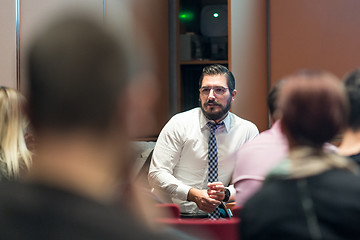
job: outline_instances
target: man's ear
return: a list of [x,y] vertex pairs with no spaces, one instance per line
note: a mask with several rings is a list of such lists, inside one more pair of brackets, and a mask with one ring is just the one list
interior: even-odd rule
[[237,93],[236,89],[235,88],[232,92],[231,97],[232,99],[230,100],[234,101],[235,99],[235,97]]

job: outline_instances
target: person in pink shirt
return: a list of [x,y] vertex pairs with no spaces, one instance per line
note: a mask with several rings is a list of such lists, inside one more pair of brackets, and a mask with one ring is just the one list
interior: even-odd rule
[[243,145],[236,154],[236,159],[237,159],[233,175],[233,181],[236,192],[236,206],[243,206],[246,200],[259,190],[268,172],[286,156],[288,152],[287,140],[281,131],[281,126],[280,114],[277,110],[276,102],[279,89],[283,82],[284,81],[279,81],[271,90],[268,95],[267,100],[272,126],[269,130],[264,131],[251,141]]
[[[278,95],[281,87],[284,84],[285,80],[279,80],[270,91],[267,97],[267,103],[269,110],[272,127],[269,129],[260,133],[257,137],[243,145],[236,153],[236,161],[232,179],[232,181],[236,190],[236,206],[242,206],[255,193],[260,189],[268,173],[288,155],[288,142],[281,129],[281,115],[282,115],[277,106]],[[329,143],[325,143],[324,147],[327,152],[337,152],[337,147]]]

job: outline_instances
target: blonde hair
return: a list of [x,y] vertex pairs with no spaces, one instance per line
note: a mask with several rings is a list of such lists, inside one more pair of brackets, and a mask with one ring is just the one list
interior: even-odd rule
[[28,125],[28,121],[24,115],[22,107],[25,101],[25,97],[16,90],[6,87],[0,87],[0,157],[1,169],[0,169],[2,176],[10,180],[19,178],[21,172],[30,168],[32,155],[26,146],[25,137],[25,132]]

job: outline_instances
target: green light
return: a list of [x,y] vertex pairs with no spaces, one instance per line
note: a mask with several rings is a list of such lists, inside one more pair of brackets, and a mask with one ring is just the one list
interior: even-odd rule
[[219,14],[215,12],[214,14],[213,12],[213,17],[216,18],[220,17],[219,16]]
[[194,13],[190,11],[183,10],[179,12],[179,20],[183,22],[189,22],[193,20],[194,18]]

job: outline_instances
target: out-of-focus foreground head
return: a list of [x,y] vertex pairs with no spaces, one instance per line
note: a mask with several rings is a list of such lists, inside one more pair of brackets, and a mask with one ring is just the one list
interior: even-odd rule
[[283,129],[290,142],[303,146],[320,147],[326,142],[332,139],[335,135],[339,133],[345,125],[348,111],[348,104],[346,98],[344,89],[339,79],[335,76],[327,72],[307,70],[303,70],[286,78],[286,82],[281,88],[279,99],[279,107],[282,113],[282,121]]
[[28,122],[23,112],[23,108],[25,103],[25,98],[21,93],[8,87],[0,86],[0,145],[1,151],[0,157],[1,161],[0,171],[1,169],[0,178],[4,177],[7,179],[15,179],[19,177],[21,173],[24,173],[24,170],[28,170],[31,164],[31,154],[26,145],[25,139],[26,129],[28,125]]
[[103,24],[94,21],[84,16],[72,16],[56,21],[36,37],[29,49],[27,62],[28,66],[28,88],[29,116],[35,131],[39,132],[49,129],[59,131],[70,131],[74,129],[82,129],[101,132],[108,130],[113,123],[115,115],[119,113],[118,106],[126,106],[122,98],[129,77],[125,46],[118,43],[121,41],[109,32]]
[[345,77],[343,82],[349,102],[350,111],[349,116],[348,127],[349,127],[354,131],[359,131],[360,129],[360,69],[356,69],[350,73]]

